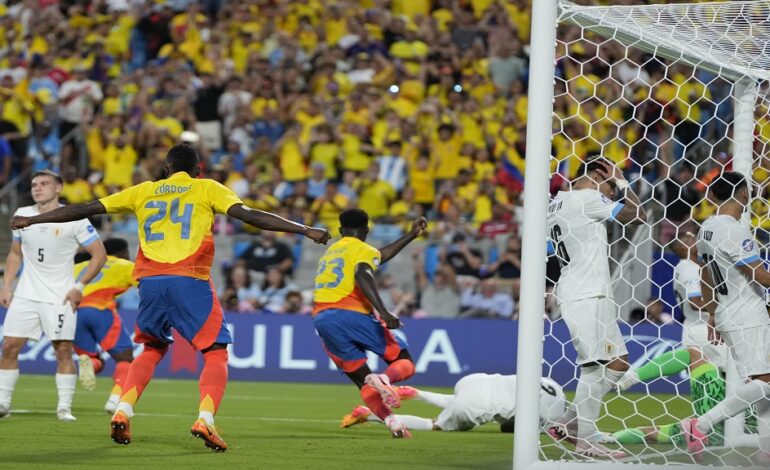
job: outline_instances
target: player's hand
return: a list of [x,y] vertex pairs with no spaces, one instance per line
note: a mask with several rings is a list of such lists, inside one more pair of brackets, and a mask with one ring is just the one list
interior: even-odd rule
[[400,319],[396,316],[388,312],[380,315],[381,318],[385,325],[388,329],[397,329],[402,326]]
[[411,234],[417,237],[421,236],[427,228],[427,219],[421,216],[413,222],[411,230]]
[[312,240],[317,244],[322,244],[326,245],[331,237],[330,233],[326,229],[314,227],[308,227],[304,234],[304,235]]
[[5,308],[8,308],[11,302],[13,296],[12,289],[4,287],[0,291],[0,305]]
[[615,181],[624,179],[622,171],[620,168],[606,161],[599,161],[601,168],[600,170],[597,170],[602,177],[606,180],[610,180]]
[[15,230],[16,229],[22,229],[27,227],[32,224],[30,224],[30,218],[22,216],[14,216],[11,220],[11,228]]
[[707,336],[710,343],[714,345],[721,345],[724,341],[721,334],[715,327],[715,320],[713,315],[710,315],[708,322],[708,332]]
[[65,297],[64,304],[70,303],[74,313],[76,311],[82,299],[83,294],[79,289],[74,288],[69,291]]

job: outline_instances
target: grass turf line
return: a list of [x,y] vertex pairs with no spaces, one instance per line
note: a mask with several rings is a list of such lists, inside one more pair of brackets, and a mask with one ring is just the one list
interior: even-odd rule
[[[353,384],[334,385],[230,381],[216,423],[230,447],[225,454],[215,454],[204,448],[203,442],[189,437],[189,429],[197,416],[198,394],[197,383],[189,380],[153,380],[136,408],[137,414],[132,421],[132,445],[119,446],[109,440],[109,416],[102,409],[111,385],[109,378],[99,378],[96,392],[86,392],[78,386],[72,413],[79,419],[74,423],[59,423],[55,417],[56,393],[53,376],[21,375],[12,407],[20,412],[0,421],[1,468],[37,467],[90,468],[124,467],[169,468],[216,466],[235,468],[382,468],[396,465],[400,468],[511,468],[512,435],[499,433],[497,425],[492,424],[464,433],[414,432],[411,440],[393,440],[383,426],[369,423],[348,429],[338,428],[340,418],[361,401]],[[611,414],[626,418],[624,422],[612,417],[604,417],[598,425],[605,431],[648,424],[650,420],[634,410],[642,411],[647,416],[665,415],[664,402],[670,412],[682,418],[689,413],[689,402],[672,396],[646,397],[634,404],[642,395],[630,395],[609,402]],[[403,403],[400,413],[436,417],[439,409],[418,401]],[[547,456],[558,457],[558,449],[546,449]],[[449,389],[431,388],[445,393]]]

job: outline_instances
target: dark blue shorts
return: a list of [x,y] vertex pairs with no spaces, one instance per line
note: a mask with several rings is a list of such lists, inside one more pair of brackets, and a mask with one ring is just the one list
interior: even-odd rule
[[232,339],[224,319],[223,311],[211,282],[194,278],[181,276],[152,276],[140,280],[139,285],[140,302],[136,328],[135,341],[139,343],[162,342],[173,343],[171,328],[173,328],[197,350],[203,350],[215,343],[232,344]]
[[313,317],[315,327],[321,338],[327,353],[339,368],[346,372],[354,372],[366,363],[366,351],[370,351],[376,354],[388,362],[395,360],[403,350],[407,348],[407,344],[394,336],[384,323],[372,314],[367,314],[341,309],[329,309],[321,312]]
[[117,311],[110,309],[100,309],[92,307],[82,307],[77,310],[77,324],[74,345],[78,354],[96,355],[100,346],[103,351],[115,354],[134,347]]

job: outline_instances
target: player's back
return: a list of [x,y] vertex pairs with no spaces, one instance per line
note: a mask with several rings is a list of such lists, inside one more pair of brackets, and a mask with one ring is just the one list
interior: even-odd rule
[[559,302],[566,302],[601,296],[611,297],[609,262],[609,248],[605,222],[612,219],[624,205],[611,201],[596,190],[590,189],[560,191],[549,203],[547,221],[550,238],[561,267],[561,274],[557,284],[557,295]]
[[155,182],[145,182],[100,200],[109,213],[133,213],[137,216],[140,247],[136,260],[135,278],[163,275],[175,275],[191,277],[205,280],[209,279],[214,253],[214,242],[211,230],[216,213],[226,214],[229,207],[242,202],[233,192],[214,180],[193,178],[185,172],[177,172],[168,178]]
[[[87,218],[77,221],[62,223],[36,224],[13,232],[13,239],[20,242],[24,266],[17,286],[14,292],[15,296],[30,300],[60,304],[64,299],[67,293],[75,284],[73,273],[74,258],[79,246],[86,246],[98,239],[98,235]],[[26,206],[18,209],[14,215],[29,217],[40,214],[36,206]]]
[[381,256],[379,250],[355,237],[345,236],[329,247],[320,259],[315,279],[314,302],[313,315],[325,310],[334,309],[349,310],[367,314],[372,312],[372,306],[357,286],[355,279],[356,268],[358,264],[367,264],[374,270],[378,269]]
[[716,215],[707,219],[703,224],[698,234],[698,252],[711,276],[718,305],[716,311],[716,327],[721,331],[731,331],[744,328],[750,328],[770,323],[763,297],[764,290],[756,283],[750,280],[739,270],[739,266],[751,263],[760,259],[758,249],[750,231],[734,218],[726,215]]
[[[116,309],[115,299],[136,283],[133,278],[134,263],[128,260],[112,256],[108,256],[104,265],[100,271],[84,289],[80,307],[90,307],[100,309]],[[75,277],[79,280],[83,274],[89,262],[85,261],[75,265],[74,272]]]
[[708,312],[694,309],[689,301],[690,298],[702,296],[700,280],[701,279],[700,270],[700,266],[696,263],[689,259],[681,259],[674,269],[674,289],[678,304],[679,304],[685,319],[685,325],[692,325],[705,323],[708,319]]

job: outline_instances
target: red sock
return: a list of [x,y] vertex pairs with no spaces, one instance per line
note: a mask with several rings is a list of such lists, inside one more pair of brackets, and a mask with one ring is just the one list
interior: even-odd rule
[[116,363],[115,369],[113,375],[114,385],[112,391],[113,394],[122,394],[123,386],[125,384],[131,363],[126,361],[120,361]]
[[217,350],[212,350],[203,354],[204,364],[199,381],[199,386],[201,402],[200,401],[199,411],[204,411],[216,414],[224,394],[227,382],[228,372],[228,353],[226,349],[219,349]]
[[156,367],[168,350],[168,346],[161,349],[154,348],[145,344],[144,351],[130,364],[123,388],[124,392],[121,397],[121,402],[126,402],[133,406],[139,398],[153,376]]
[[391,383],[399,382],[407,379],[414,375],[415,371],[414,363],[410,360],[406,359],[399,359],[390,364],[384,372],[389,378]]
[[92,363],[94,370],[95,374],[97,374],[101,372],[104,366],[104,363],[101,358],[92,356],[90,359]]
[[360,391],[363,400],[369,409],[379,418],[384,421],[386,417],[391,415],[393,413],[390,409],[383,401],[379,393],[372,387],[368,385],[364,385]]

